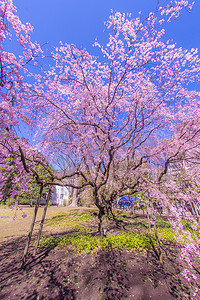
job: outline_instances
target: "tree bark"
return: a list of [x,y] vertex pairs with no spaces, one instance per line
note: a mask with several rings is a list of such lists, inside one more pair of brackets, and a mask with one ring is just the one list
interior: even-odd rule
[[102,216],[105,214],[104,209],[99,209],[98,217],[99,221],[98,227],[98,231],[100,234],[101,236],[102,231],[101,233],[102,221]]
[[35,206],[34,212],[32,220],[29,231],[27,239],[26,244],[24,251],[23,258],[22,256],[22,261],[21,268],[24,268],[26,260],[26,255],[27,257],[28,250],[30,243],[31,239],[34,226],[37,214],[38,209],[41,199],[43,188],[43,184],[40,185],[40,190],[36,205]]
[[107,215],[113,216],[112,209],[112,204],[111,203],[107,203],[106,208]]
[[73,190],[72,201],[71,206],[76,207],[77,207],[78,197],[78,189],[74,188]]
[[40,239],[44,223],[47,210],[48,206],[48,203],[50,199],[51,192],[51,188],[49,188],[48,193],[46,199],[46,204],[44,208],[42,219],[40,224],[40,228],[38,234],[36,243],[34,251],[34,255],[36,255],[38,246],[39,244]]

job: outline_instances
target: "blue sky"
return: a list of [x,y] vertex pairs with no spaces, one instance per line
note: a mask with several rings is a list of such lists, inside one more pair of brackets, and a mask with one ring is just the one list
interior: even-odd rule
[[[96,37],[100,42],[104,42],[104,22],[107,20],[111,10],[132,13],[133,16],[138,16],[138,12],[142,11],[142,17],[146,17],[149,12],[154,10],[158,0],[72,0],[13,0],[14,4],[17,8],[18,14],[23,22],[30,22],[34,27],[34,31],[32,37],[33,40],[37,40],[41,44],[48,42],[52,46],[57,46],[60,40],[61,41],[75,44],[76,46],[86,48],[89,52],[93,52],[92,44],[93,44]],[[181,46],[184,48],[200,48],[200,1],[197,0],[191,13],[188,13],[185,9],[182,13],[182,16],[167,26],[166,31],[166,37],[177,42],[177,46]]]

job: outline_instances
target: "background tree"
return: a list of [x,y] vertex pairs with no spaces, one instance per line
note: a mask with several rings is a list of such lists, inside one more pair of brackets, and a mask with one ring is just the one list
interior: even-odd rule
[[[42,51],[38,43],[33,43],[30,38],[30,35],[33,28],[29,23],[25,25],[22,23],[16,13],[16,9],[13,4],[12,0],[2,0],[0,4],[0,163],[2,171],[0,177],[0,187],[3,189],[4,193],[0,195],[0,200],[3,196],[5,198],[6,184],[11,186],[24,178],[23,183],[25,185],[26,180],[22,162],[20,156],[19,147],[28,148],[30,146],[25,139],[19,140],[16,135],[14,128],[19,125],[19,120],[30,126],[31,121],[27,114],[27,110],[22,108],[22,106],[25,101],[24,94],[28,84],[26,83],[25,74],[28,66]],[[13,40],[17,40],[18,45],[19,57],[7,49],[11,48],[15,50],[16,46],[12,47]],[[12,193],[17,193],[13,189]]]
[[[22,189],[21,186],[18,187],[19,191],[17,195],[16,200],[19,204],[28,204],[32,206],[36,204],[38,195],[39,193],[39,186],[36,179],[34,175],[31,175],[31,177],[28,184],[27,189],[25,190]],[[51,181],[52,179],[51,175],[50,175],[46,169],[47,167],[53,173],[55,172],[50,165],[46,162],[46,168],[38,164],[38,166],[36,166],[35,170],[39,177],[41,179],[44,181]],[[41,199],[41,201],[46,199],[46,194],[48,193],[48,189],[49,189],[46,185],[43,189],[43,193]],[[44,164],[44,157],[41,156],[41,160],[43,161]],[[51,200],[50,198],[49,201]]]

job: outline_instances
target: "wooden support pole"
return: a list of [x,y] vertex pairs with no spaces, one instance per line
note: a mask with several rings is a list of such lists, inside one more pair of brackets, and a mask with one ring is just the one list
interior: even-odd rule
[[45,219],[48,206],[48,203],[50,199],[51,191],[51,186],[48,191],[48,193],[46,199],[46,203],[43,211],[43,215],[41,220],[39,232],[38,232],[36,244],[34,250],[34,255],[36,255],[38,246],[39,244],[40,239],[44,223]]
[[43,185],[41,182],[40,187],[39,195],[35,206],[35,207],[33,216],[29,231],[27,238],[26,245],[24,251],[24,255],[23,253],[21,268],[24,268],[26,260],[26,258],[28,251],[34,227],[37,214],[39,205],[40,203],[43,190]]

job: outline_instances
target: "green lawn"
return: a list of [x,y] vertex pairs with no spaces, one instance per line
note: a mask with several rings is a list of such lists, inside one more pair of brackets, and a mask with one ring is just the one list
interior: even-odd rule
[[[39,245],[48,246],[71,246],[75,248],[80,252],[84,252],[88,253],[101,248],[109,247],[121,249],[136,249],[145,250],[155,244],[155,238],[153,229],[149,232],[148,222],[146,217],[141,214],[133,215],[128,212],[117,210],[114,212],[118,221],[118,226],[116,226],[116,222],[111,218],[107,216],[103,217],[102,229],[107,229],[107,236],[103,238],[98,234],[98,226],[97,209],[93,208],[84,208],[80,207],[76,208],[66,207],[60,207],[50,206],[48,208],[45,223],[43,229],[42,239]],[[13,220],[13,215],[15,215],[15,211],[5,206],[1,205],[0,208],[0,239],[2,240],[27,235],[32,217],[34,208],[24,206],[23,210],[27,215],[26,219],[21,217],[22,213],[19,209],[16,211],[17,217]],[[175,242],[174,234],[168,221],[164,220],[164,218],[157,216],[158,235],[161,241],[173,243]],[[38,211],[35,227],[33,233],[37,233],[44,208],[40,207]]]

